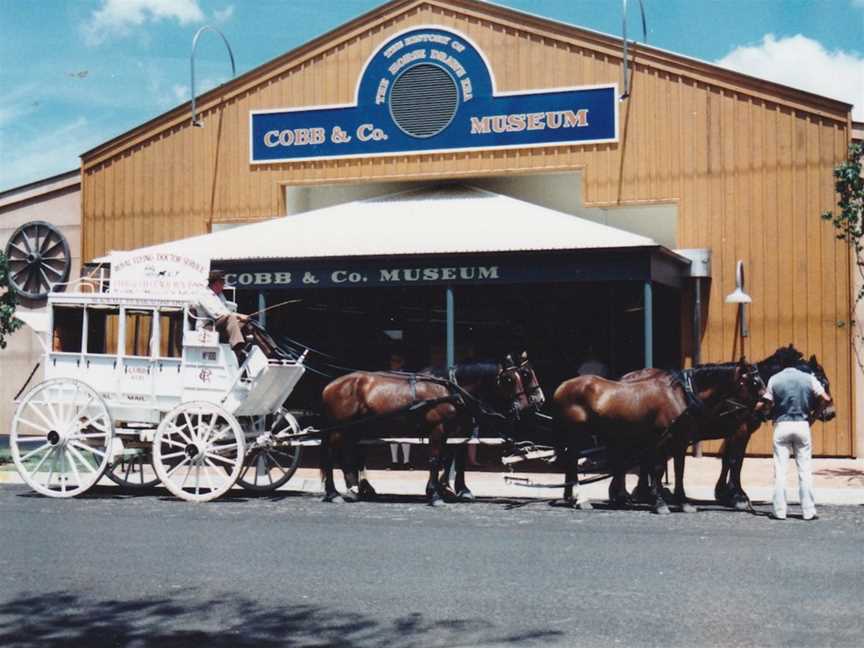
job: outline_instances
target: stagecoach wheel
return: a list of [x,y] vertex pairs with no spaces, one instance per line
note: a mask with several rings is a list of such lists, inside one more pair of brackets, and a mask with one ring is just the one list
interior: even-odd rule
[[132,489],[141,488],[152,488],[160,483],[160,479],[156,473],[150,450],[139,449],[133,454],[119,457],[108,466],[106,476],[120,487]]
[[41,299],[47,296],[54,284],[67,281],[71,265],[71,257],[68,242],[61,232],[54,226],[44,221],[34,221],[21,225],[13,234],[6,245],[6,255],[8,259],[10,284],[17,294],[30,299]]
[[236,481],[242,467],[245,450],[244,434],[236,418],[217,405],[205,402],[192,402],[179,405],[166,414],[158,426],[153,446],[153,463],[157,474],[163,485],[178,498],[195,502],[209,501],[219,497],[229,490]]
[[[289,481],[299,466],[301,455],[301,445],[289,446],[256,447],[247,453],[237,483],[245,489],[253,491],[263,492],[276,490]],[[270,430],[273,435],[281,433],[297,434],[301,431],[299,423],[293,415],[287,412],[279,412],[274,415],[274,420]],[[252,429],[260,428],[264,431],[264,417],[256,417],[252,422]]]
[[61,378],[46,381],[38,385],[27,394],[17,408],[13,419],[10,440],[10,448],[14,463],[20,475],[33,490],[50,497],[71,497],[85,492],[101,478],[110,459],[113,434],[113,426],[107,406],[97,392],[84,383],[71,379]]

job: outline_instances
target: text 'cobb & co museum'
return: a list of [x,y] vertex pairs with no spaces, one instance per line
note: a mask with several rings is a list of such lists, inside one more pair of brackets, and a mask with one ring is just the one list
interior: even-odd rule
[[[855,438],[855,372],[849,325],[853,291],[849,251],[818,215],[835,204],[832,169],[844,159],[851,136],[850,105],[642,45],[629,47],[626,89],[621,39],[474,0],[394,0],[197,98],[197,128],[187,103],[83,154],[81,171],[82,259],[92,267],[116,250],[178,251],[206,256],[237,287],[241,311],[291,301],[266,314],[268,328],[328,352],[350,367],[384,368],[391,345],[399,343],[409,369],[527,349],[548,394],[588,357],[604,363],[613,377],[643,366],[675,367],[733,359],[743,351],[754,361],[789,343],[819,358],[831,379],[839,417],[813,429],[815,454],[854,457],[864,440]],[[746,270],[747,309],[723,301],[735,288],[738,260]],[[768,426],[750,444],[751,453],[771,454]],[[742,311],[747,335],[739,336]]]

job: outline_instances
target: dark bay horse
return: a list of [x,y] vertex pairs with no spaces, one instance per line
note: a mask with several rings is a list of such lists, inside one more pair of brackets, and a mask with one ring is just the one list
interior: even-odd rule
[[[764,418],[751,407],[703,411],[697,422],[697,440],[723,439],[723,444],[721,448],[722,464],[721,473],[715,488],[715,497],[718,502],[731,505],[738,509],[745,509],[750,501],[741,485],[740,476],[747,445],[752,434],[761,426]],[[780,347],[770,356],[756,363],[761,378],[766,385],[770,377],[782,370],[784,359],[790,357],[798,369],[815,375],[830,396],[830,383],[823,369],[813,355],[807,362],[803,358],[803,354],[791,344],[786,347]],[[643,369],[623,375],[621,381],[627,382],[665,375],[672,376],[669,372],[657,369]],[[637,499],[645,499],[649,494],[648,476],[644,466],[635,493]],[[836,415],[833,402],[818,414],[821,421],[831,421]],[[729,367],[735,363],[723,363]]]
[[471,429],[471,418],[489,407],[509,415],[530,408],[531,401],[522,381],[523,372],[509,355],[504,364],[478,363],[456,366],[452,381],[429,374],[414,374],[390,372],[354,372],[333,381],[326,386],[322,395],[324,410],[330,429],[321,440],[321,467],[325,489],[325,501],[332,501],[339,497],[334,485],[332,451],[341,451],[343,472],[348,490],[343,497],[348,501],[356,501],[365,493],[374,493],[368,483],[361,481],[360,472],[364,463],[362,453],[358,451],[357,442],[364,437],[380,437],[407,427],[418,429],[421,435],[429,435],[429,477],[425,491],[431,505],[442,503],[443,487],[439,475],[444,462],[447,438],[460,429]]
[[655,513],[669,513],[668,505],[659,486],[660,476],[668,455],[674,456],[676,478],[675,497],[684,511],[695,510],[687,502],[683,481],[685,452],[695,434],[695,408],[715,409],[733,401],[755,403],[764,392],[764,384],[755,366],[747,364],[743,358],[731,366],[719,365],[704,365],[687,371],[684,380],[671,380],[664,374],[629,382],[617,382],[594,376],[582,376],[565,381],[557,389],[553,398],[559,421],[564,427],[566,472],[565,501],[573,505],[573,487],[578,480],[576,463],[578,448],[586,445],[587,435],[597,435],[605,442],[613,479],[610,485],[610,500],[626,499],[625,474],[630,467],[643,463],[652,467],[655,478],[650,486]]

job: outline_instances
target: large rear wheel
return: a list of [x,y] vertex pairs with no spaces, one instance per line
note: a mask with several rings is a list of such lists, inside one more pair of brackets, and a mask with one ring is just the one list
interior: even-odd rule
[[107,406],[96,391],[81,381],[67,378],[59,378],[42,382],[29,392],[20,403],[13,418],[10,440],[10,448],[14,463],[24,481],[37,492],[50,497],[71,497],[83,493],[99,481],[108,465],[112,448],[113,426]]

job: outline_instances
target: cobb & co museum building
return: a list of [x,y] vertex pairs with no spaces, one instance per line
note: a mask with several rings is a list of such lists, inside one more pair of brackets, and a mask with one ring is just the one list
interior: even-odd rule
[[[831,170],[845,158],[853,127],[850,105],[640,44],[628,46],[626,73],[622,39],[474,0],[394,0],[197,98],[195,124],[186,103],[83,154],[81,170],[81,259],[85,272],[118,250],[203,256],[228,274],[243,312],[289,301],[265,314],[267,328],[332,354],[343,366],[386,369],[389,350],[398,344],[408,369],[527,350],[548,395],[587,359],[603,364],[611,378],[643,366],[673,367],[735,359],[742,352],[755,361],[790,343],[819,359],[831,380],[838,416],[832,423],[814,425],[814,453],[825,456],[856,456],[864,439],[855,433],[857,368],[850,340],[854,285],[850,252],[819,215],[836,204]],[[765,425],[748,447],[753,454],[771,454],[770,429]],[[744,306],[725,300],[738,287],[753,299]]]

